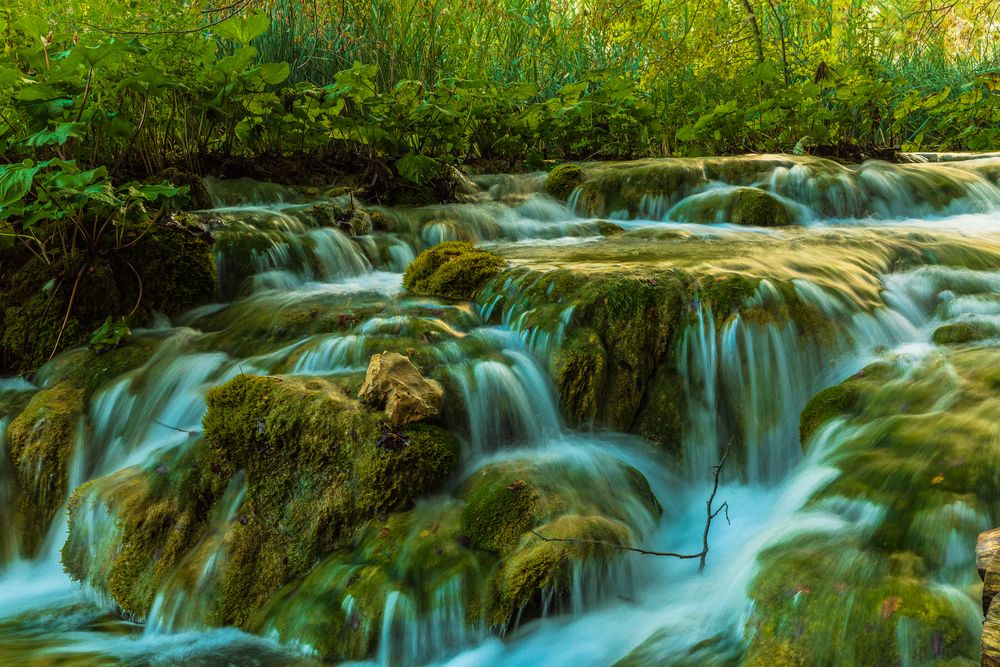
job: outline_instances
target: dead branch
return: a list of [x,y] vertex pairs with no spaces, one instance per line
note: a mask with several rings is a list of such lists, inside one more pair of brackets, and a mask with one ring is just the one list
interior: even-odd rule
[[653,556],[670,557],[681,559],[699,559],[699,573],[703,571],[709,550],[709,535],[711,524],[720,514],[724,514],[728,525],[730,521],[728,512],[729,506],[727,501],[714,508],[714,502],[717,494],[721,472],[729,454],[732,442],[726,448],[718,464],[712,466],[713,474],[713,485],[711,493],[706,503],[706,520],[703,535],[703,546],[700,552],[689,554],[648,550],[639,548],[622,545],[609,541],[574,538],[557,538],[545,536],[530,528],[528,532],[543,541],[602,546],[617,550]]

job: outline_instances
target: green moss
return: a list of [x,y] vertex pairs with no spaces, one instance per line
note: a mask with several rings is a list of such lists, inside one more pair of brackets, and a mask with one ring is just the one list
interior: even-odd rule
[[466,497],[467,502],[461,517],[462,530],[468,536],[471,547],[499,555],[505,554],[515,547],[523,533],[537,523],[541,504],[539,493],[530,483],[501,468],[490,468],[477,474]]
[[126,344],[103,353],[98,353],[88,348],[79,348],[68,351],[56,357],[39,371],[39,376],[49,383],[68,381],[74,386],[84,390],[88,398],[104,385],[141,366],[151,358],[159,345],[159,339],[147,337],[132,337]]
[[420,253],[407,268],[403,278],[404,288],[416,294],[448,298],[470,300],[479,288],[504,268],[506,262],[495,254],[476,248],[469,243],[455,241],[442,243]]
[[936,345],[958,345],[996,337],[998,332],[993,328],[982,323],[970,322],[958,322],[939,327],[934,332],[932,339]]
[[572,193],[584,180],[584,175],[583,171],[579,166],[571,164],[566,164],[555,167],[548,175],[545,182],[545,189],[548,194],[555,198],[563,201],[567,200]]
[[666,364],[661,364],[652,380],[648,383],[644,398],[644,404],[635,423],[635,432],[669,452],[679,452],[682,444],[683,409],[684,391],[681,378],[673,368]]
[[7,450],[14,467],[19,491],[16,497],[15,519],[24,555],[31,557],[36,554],[52,521],[68,494],[68,476],[79,423],[83,412],[84,392],[69,383],[61,383],[35,394],[22,412],[12,420],[7,429]]
[[772,194],[755,188],[738,188],[733,198],[730,216],[733,224],[768,227],[790,225],[793,220],[786,206]]
[[128,225],[119,244],[101,247],[96,255],[79,251],[68,267],[60,265],[48,266],[33,258],[23,258],[9,250],[0,255],[0,300],[4,305],[0,322],[4,326],[0,342],[0,373],[33,371],[56,353],[85,342],[91,333],[110,316],[114,319],[130,314],[129,324],[145,323],[154,311],[173,315],[214,299],[216,275],[211,239],[171,224]]
[[843,384],[832,386],[821,391],[811,398],[800,415],[799,426],[800,442],[804,448],[812,436],[820,426],[832,418],[846,413],[851,415],[858,408],[861,395],[856,387],[849,382]]
[[[153,311],[174,315],[215,299],[217,274],[210,237],[179,226],[157,224],[134,233],[132,238],[126,235],[125,244],[134,243],[123,250],[116,259],[115,273],[119,281],[129,281],[129,293],[138,295],[141,290],[140,306],[146,314]],[[131,271],[133,266],[139,274],[142,286],[134,284],[135,277]]]
[[601,391],[605,377],[605,364],[606,352],[599,336],[593,330],[580,330],[554,354],[551,364],[553,379],[559,390],[562,412],[571,424],[584,424],[592,422],[596,416],[602,400]]
[[552,592],[557,598],[567,594],[571,585],[573,564],[596,559],[609,559],[619,554],[613,545],[626,545],[629,540],[629,529],[623,525],[600,516],[565,515],[536,529],[537,535],[526,536],[524,543],[513,553],[503,560],[491,580],[490,599],[487,620],[491,626],[505,627],[517,613],[531,605],[539,605],[544,594]]
[[357,527],[376,514],[406,508],[415,498],[437,486],[453,472],[457,458],[457,443],[445,430],[423,424],[398,431],[398,438],[383,445],[383,414],[366,410],[337,387],[321,381],[299,381],[275,377],[240,376],[207,394],[208,410],[204,419],[205,448],[201,452],[201,468],[212,472],[207,478],[207,495],[217,498],[236,470],[245,470],[247,489],[242,521],[233,526],[225,538],[229,560],[220,579],[218,602],[211,622],[244,625],[270,595],[288,581],[307,572],[321,556],[348,543]]

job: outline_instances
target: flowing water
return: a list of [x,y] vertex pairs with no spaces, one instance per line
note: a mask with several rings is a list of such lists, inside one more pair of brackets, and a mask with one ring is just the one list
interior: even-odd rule
[[[976,660],[979,617],[973,554],[976,533],[1000,522],[1000,499],[986,482],[942,493],[965,466],[1000,463],[1000,435],[985,416],[967,378],[1000,359],[1000,282],[1000,162],[997,158],[895,166],[875,162],[851,169],[824,162],[771,156],[747,161],[683,161],[684,179],[644,191],[633,176],[608,177],[600,203],[579,189],[566,206],[542,193],[542,175],[481,177],[465,203],[414,209],[379,209],[383,223],[362,236],[318,223],[320,206],[343,206],[341,200],[307,198],[288,188],[245,182],[211,182],[217,205],[210,213],[221,285],[218,302],[135,331],[132,345],[149,350],[142,362],[101,383],[75,428],[67,469],[66,496],[86,481],[68,534],[63,501],[36,549],[27,549],[14,515],[24,477],[8,456],[10,424],[31,400],[53,389],[69,351],[29,378],[0,379],[0,664],[310,664],[321,658],[313,623],[330,604],[352,617],[360,600],[349,591],[364,563],[340,559],[319,561],[299,591],[269,604],[253,635],[209,621],[228,564],[226,530],[246,518],[246,480],[237,473],[214,506],[206,533],[156,591],[146,616],[121,614],[105,586],[108,563],[124,547],[121,523],[103,500],[200,443],[206,391],[244,374],[327,379],[358,377],[374,353],[399,348],[439,372],[447,388],[444,423],[461,438],[459,471],[440,493],[421,501],[412,512],[432,523],[453,515],[462,482],[491,467],[531,463],[576,506],[595,504],[631,527],[636,547],[692,553],[700,550],[713,466],[729,451],[717,497],[729,510],[713,522],[705,573],[692,561],[633,554],[574,564],[567,592],[548,595],[501,630],[471,613],[462,576],[432,575],[388,592],[368,660],[378,665],[556,665],[777,663],[789,648],[764,641],[775,626],[800,624],[789,635],[823,664],[867,664],[860,642],[872,614],[886,624],[898,665],[920,665],[955,656]],[[569,268],[591,274],[641,271],[644,266],[678,267],[700,278],[744,272],[761,278],[729,313],[694,289],[668,349],[682,397],[680,440],[668,449],[608,428],[598,419],[576,424],[563,413],[554,360],[585,307],[536,288],[542,272]],[[466,303],[416,297],[402,290],[402,271],[420,250],[444,240],[471,240],[506,254],[515,266]],[[893,370],[851,418],[835,416],[800,444],[799,417],[810,398],[876,362]],[[749,186],[772,192],[798,226],[781,230],[733,225],[726,217],[725,198]],[[882,462],[876,483],[851,472],[891,448],[886,444],[903,418],[923,419],[928,435],[907,456]],[[968,437],[944,454],[930,447],[943,414],[986,433],[970,455]],[[816,574],[801,564],[821,544],[836,598],[818,611]],[[914,478],[895,474],[927,467],[926,500],[904,526],[900,517]],[[951,323],[987,332],[959,351],[933,342],[935,332]],[[86,586],[72,581],[62,568],[60,549],[69,538],[68,551],[84,555]],[[627,481],[630,469],[642,473],[663,511],[655,513]],[[904,557],[920,560],[919,576],[905,575],[910,597],[891,588]],[[404,548],[392,565],[402,581],[424,566]],[[875,548],[895,526],[906,533],[890,554]],[[784,571],[789,595],[768,597],[769,583]],[[706,206],[717,210],[710,225],[692,222]],[[873,603],[864,598],[865,587],[889,586]],[[912,261],[880,261],[881,246]],[[945,620],[927,621],[926,605],[932,605]],[[615,204],[607,188],[632,194]],[[608,219],[627,231],[608,237]],[[620,399],[612,391],[598,400],[610,405]]]

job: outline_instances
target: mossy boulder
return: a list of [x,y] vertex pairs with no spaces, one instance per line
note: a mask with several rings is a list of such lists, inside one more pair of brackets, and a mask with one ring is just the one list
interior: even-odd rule
[[849,382],[829,387],[821,391],[811,398],[800,415],[799,426],[800,443],[805,446],[819,427],[832,418],[844,414],[852,414],[856,409],[861,399],[861,392]]
[[128,325],[144,324],[154,312],[175,315],[214,299],[216,292],[216,271],[211,239],[200,232],[173,224],[150,223],[126,225],[119,244],[103,249],[94,257],[82,252],[68,266],[46,266],[34,257],[23,257],[14,250],[0,252],[0,316],[0,373],[34,371],[56,353],[82,343],[110,316],[115,320],[128,315]]
[[[348,389],[325,381],[241,375],[207,393],[202,437],[176,458],[139,473],[127,483],[103,477],[80,488],[71,507],[69,539],[63,561],[71,575],[108,593],[125,611],[140,618],[149,612],[153,593],[167,577],[193,577],[218,548],[225,549],[225,562],[203,586],[212,589],[211,602],[201,613],[203,623],[250,627],[253,615],[279,588],[310,571],[324,556],[351,544],[356,532],[371,518],[410,507],[415,499],[433,490],[454,472],[458,453],[457,441],[442,428],[421,424],[399,427],[389,424],[382,412],[367,409],[351,397]],[[106,562],[98,563],[80,546],[86,543],[87,515],[97,512],[113,524],[112,540],[120,545],[103,556]],[[245,494],[224,525],[208,533],[207,517],[217,516],[234,485],[245,485]],[[157,557],[169,547],[179,554],[171,569]],[[169,521],[185,521],[184,536],[169,528]]]
[[996,337],[999,332],[995,328],[981,322],[956,322],[939,327],[934,332],[932,338],[933,342],[938,345],[958,345],[975,342]]
[[710,190],[692,196],[682,201],[670,211],[670,218],[682,221],[705,224],[726,222],[739,225],[764,227],[783,226],[794,223],[794,217],[785,203],[769,192],[754,187],[738,187],[728,189]]
[[477,248],[466,242],[452,241],[439,244],[420,253],[407,268],[403,278],[403,285],[409,291],[420,295],[467,300],[472,299],[479,288],[502,270],[506,264],[504,260],[496,254]]
[[584,180],[584,172],[579,166],[571,164],[566,164],[555,167],[547,176],[545,182],[545,191],[554,198],[565,201],[569,198],[572,193]]
[[627,546],[631,540],[631,531],[627,526],[602,516],[564,515],[535,529],[508,558],[503,559],[491,581],[488,623],[493,626],[504,626],[514,616],[542,599],[549,590],[563,595],[571,588],[574,567],[598,567],[622,554],[615,546]]
[[84,407],[84,391],[68,382],[63,382],[35,394],[21,413],[10,422],[7,431],[7,452],[13,465],[18,487],[15,508],[15,521],[23,554],[30,557],[36,554],[56,514],[66,498],[71,462]]
[[[481,612],[490,626],[504,628],[518,618],[524,620],[540,612],[542,599],[564,601],[571,593],[573,572],[585,568],[601,569],[610,566],[619,554],[615,546],[631,544],[659,516],[660,508],[645,478],[636,470],[608,456],[601,479],[594,478],[586,464],[548,463],[514,460],[488,466],[478,471],[463,484],[459,495],[466,501],[461,513],[461,529],[469,548],[488,556],[495,565],[488,578]],[[576,540],[595,540],[603,544],[584,544]]]

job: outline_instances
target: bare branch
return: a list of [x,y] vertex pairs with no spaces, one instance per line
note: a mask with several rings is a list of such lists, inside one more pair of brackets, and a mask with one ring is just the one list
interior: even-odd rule
[[706,521],[703,536],[703,549],[699,552],[690,554],[656,551],[627,546],[603,540],[597,540],[574,538],[557,538],[544,536],[533,529],[528,529],[530,533],[545,542],[556,542],[600,546],[612,549],[646,555],[684,559],[699,559],[699,573],[704,570],[706,558],[709,551],[708,536],[712,522],[721,512],[725,515],[727,524],[731,524],[728,511],[729,507],[727,500],[713,510],[714,499],[717,493],[721,472],[730,452],[732,441],[727,446],[719,463],[712,467],[714,477],[712,491],[706,503],[707,510]]

